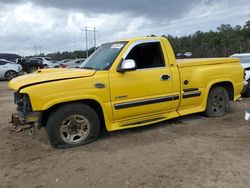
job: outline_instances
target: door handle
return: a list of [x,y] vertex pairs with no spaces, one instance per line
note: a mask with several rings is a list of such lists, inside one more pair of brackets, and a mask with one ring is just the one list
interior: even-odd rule
[[166,81],[171,79],[171,76],[167,74],[163,74],[165,75],[161,75],[160,78],[161,81]]

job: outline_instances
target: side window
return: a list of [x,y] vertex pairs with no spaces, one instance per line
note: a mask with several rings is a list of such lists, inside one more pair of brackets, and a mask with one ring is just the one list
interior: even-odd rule
[[10,61],[15,62],[17,58],[20,58],[20,56],[16,54],[8,54],[6,59]]
[[8,60],[8,56],[5,54],[1,54],[0,57],[0,59],[4,59]]
[[7,64],[6,63],[5,61],[0,61],[0,66],[3,65]]
[[11,54],[9,54],[7,59],[10,61],[14,62],[16,58],[15,59],[15,55]]
[[147,43],[139,44],[132,49],[127,56],[126,59],[134,59],[137,65],[137,69],[142,69],[160,67],[164,67],[165,65],[161,47],[160,42],[150,42],[152,43]]

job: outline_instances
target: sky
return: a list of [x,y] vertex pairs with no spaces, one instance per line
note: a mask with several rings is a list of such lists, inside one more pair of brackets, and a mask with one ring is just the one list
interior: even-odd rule
[[145,36],[153,34],[158,35],[164,35],[183,36],[194,33],[198,30],[205,31],[214,30],[221,24],[244,25],[247,20],[250,20],[250,0],[171,0],[70,0],[0,0],[0,52],[17,53],[21,55],[33,55],[40,52],[47,53],[63,51],[85,50],[85,33],[83,30],[86,26],[89,28],[88,37],[88,47],[94,46],[93,26],[96,28],[96,37],[97,45],[107,42],[114,41],[119,39],[126,38]]

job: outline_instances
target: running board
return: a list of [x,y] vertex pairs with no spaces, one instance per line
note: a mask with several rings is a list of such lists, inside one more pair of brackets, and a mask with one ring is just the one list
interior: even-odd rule
[[164,117],[157,117],[159,118],[154,118],[146,120],[144,120],[132,123],[126,124],[121,124],[122,127],[132,126],[136,126],[150,124],[155,123],[160,121],[164,121],[163,120],[168,118]]

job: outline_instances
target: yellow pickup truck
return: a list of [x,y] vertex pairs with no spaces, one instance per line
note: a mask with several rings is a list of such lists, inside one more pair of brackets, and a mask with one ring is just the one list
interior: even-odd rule
[[38,127],[45,127],[50,143],[55,147],[69,147],[89,143],[98,137],[101,128],[111,131],[142,126],[193,113],[203,112],[208,116],[222,116],[229,110],[229,100],[237,100],[241,95],[244,83],[244,71],[238,59],[228,58],[194,59],[176,60],[171,46],[166,38],[158,37],[147,37],[143,38],[136,38],[108,43],[103,45],[83,63],[79,69],[51,69],[39,70],[32,74],[22,76],[9,81],[9,87],[16,91],[14,96],[17,107],[17,113],[12,116],[12,123],[17,124],[22,124],[38,125]]

